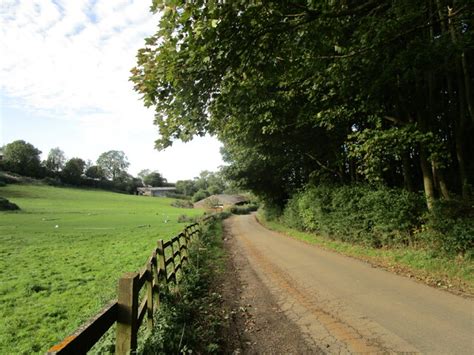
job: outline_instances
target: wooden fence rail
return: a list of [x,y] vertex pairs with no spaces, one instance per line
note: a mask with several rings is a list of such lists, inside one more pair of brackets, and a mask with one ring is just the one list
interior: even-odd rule
[[[183,267],[188,261],[188,245],[195,238],[201,236],[201,226],[198,222],[188,226],[179,234],[167,241],[158,240],[157,245],[143,268],[140,272],[126,273],[118,281],[118,299],[108,304],[97,314],[64,340],[49,349],[47,354],[85,354],[116,322],[116,340],[115,353],[120,354],[128,354],[135,351],[137,347],[137,332],[146,316],[147,326],[151,329],[153,325],[153,312],[160,305],[159,292],[161,287],[170,283],[176,284],[178,279],[178,272],[183,272]],[[146,284],[145,297],[139,298],[140,292]],[[208,221],[213,216],[209,216],[203,219],[201,223]]]

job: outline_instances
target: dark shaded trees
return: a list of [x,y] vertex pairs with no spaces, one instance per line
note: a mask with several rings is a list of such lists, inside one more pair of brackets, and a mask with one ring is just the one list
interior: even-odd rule
[[143,177],[143,183],[149,186],[155,187],[159,187],[166,186],[167,182],[167,181],[159,172],[155,171],[151,172]]
[[61,178],[64,182],[75,185],[80,185],[82,176],[84,172],[85,165],[86,165],[85,161],[80,158],[72,158],[67,161],[64,167],[61,172]]
[[226,169],[228,175],[267,200],[281,204],[296,190],[309,181],[316,183],[327,181],[341,183],[365,181],[403,187],[409,190],[424,189],[428,208],[436,198],[449,199],[453,192],[468,198],[470,186],[474,183],[474,145],[468,137],[474,136],[472,81],[474,69],[473,3],[467,0],[437,0],[382,2],[369,0],[342,1],[206,4],[201,1],[168,7],[156,1],[153,10],[163,12],[159,32],[146,40],[146,46],[139,51],[137,67],[133,69],[131,79],[147,106],[154,106],[161,136],[155,144],[161,149],[171,145],[174,139],[189,140],[195,135],[214,134],[225,144],[225,159],[231,164]]
[[40,157],[41,151],[36,148],[32,144],[28,143],[23,140],[18,140],[8,144],[3,147],[3,159],[2,164],[4,169],[26,176],[35,177],[42,177],[44,173],[40,161]]

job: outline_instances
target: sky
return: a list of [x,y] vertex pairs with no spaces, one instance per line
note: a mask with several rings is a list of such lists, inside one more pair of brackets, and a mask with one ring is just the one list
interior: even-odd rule
[[189,143],[175,142],[172,147],[160,152],[154,149],[154,142],[159,136],[158,129],[153,125],[154,109],[146,109],[133,89],[133,85],[129,80],[130,70],[135,64],[137,50],[142,47],[147,36],[154,34],[158,26],[159,14],[152,15],[149,11],[150,0],[1,0],[0,8],[0,146],[21,138],[43,151],[42,158],[46,158],[50,148],[58,147],[64,151],[67,158],[77,157],[95,162],[101,153],[111,150],[123,150],[130,161],[129,173],[135,175],[142,169],[158,170],[170,182],[196,177],[202,169],[214,171],[223,164],[219,151],[222,144],[212,137],[196,138]]

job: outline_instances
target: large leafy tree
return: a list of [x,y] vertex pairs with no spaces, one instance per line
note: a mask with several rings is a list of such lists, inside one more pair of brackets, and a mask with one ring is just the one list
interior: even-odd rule
[[84,160],[80,158],[72,158],[67,161],[64,167],[61,172],[62,180],[66,182],[71,184],[78,185],[81,183],[81,178],[84,172],[86,164]]
[[449,190],[467,195],[474,176],[472,162],[474,148],[467,138],[473,134],[473,93],[471,88],[473,71],[473,3],[467,0],[425,0],[414,3],[407,0],[394,2],[333,0],[219,4],[200,1],[169,6],[154,1],[153,10],[162,12],[160,30],[146,41],[146,46],[138,52],[138,66],[132,70],[132,79],[146,106],[154,106],[161,136],[155,144],[161,149],[171,145],[174,139],[189,140],[195,135],[215,134],[224,142],[229,174],[267,199],[282,201],[304,182],[326,180],[342,182],[368,180],[415,189],[424,188],[429,208],[437,195],[449,199]]
[[17,140],[8,144],[3,147],[3,165],[5,169],[22,175],[36,177],[40,176],[42,172],[40,158],[41,151],[36,148],[32,144],[28,143],[23,140]]
[[64,167],[65,166],[66,158],[64,152],[58,147],[51,149],[45,162],[44,163],[45,166],[48,171],[53,173],[56,174],[61,171]]
[[103,153],[99,156],[96,163],[99,168],[104,172],[105,177],[113,181],[117,179],[122,173],[125,173],[129,165],[130,165],[124,152],[122,151],[111,150]]
[[159,172],[155,171],[151,172],[144,177],[143,180],[144,184],[154,187],[161,187],[166,185],[167,181]]

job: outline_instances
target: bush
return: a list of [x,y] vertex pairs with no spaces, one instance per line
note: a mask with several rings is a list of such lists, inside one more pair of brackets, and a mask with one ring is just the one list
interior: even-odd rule
[[17,210],[21,209],[17,205],[2,197],[0,197],[0,211],[10,211]]
[[474,209],[472,203],[456,200],[436,202],[432,211],[428,213],[425,207],[423,196],[398,189],[381,186],[374,188],[367,185],[335,186],[322,185],[315,187],[309,187],[293,196],[288,202],[281,217],[282,222],[290,227],[301,230],[320,233],[334,239],[376,247],[406,246],[406,245],[427,247],[448,254],[468,254],[474,251]]
[[192,208],[194,207],[192,203],[188,200],[176,200],[171,203],[171,206],[179,208]]
[[205,227],[201,238],[192,243],[189,252],[189,263],[179,283],[179,292],[172,288],[168,289],[164,287],[160,288],[160,307],[155,316],[155,327],[145,343],[141,345],[138,352],[145,354],[168,354],[191,353],[201,354],[216,353],[222,353],[222,342],[220,334],[223,320],[221,310],[222,296],[213,290],[216,286],[216,279],[223,267],[222,234],[220,223],[211,221],[209,227]]
[[47,185],[52,186],[61,187],[66,185],[58,178],[47,177],[43,179],[42,178],[43,183]]
[[238,205],[230,207],[229,212],[231,212],[233,214],[241,215],[248,214],[250,213],[258,210],[258,205],[254,204],[246,204],[242,205]]
[[177,221],[179,223],[195,223],[196,221],[196,217],[191,217],[183,214],[183,215],[178,216]]
[[192,199],[193,202],[196,202],[208,197],[209,195],[208,191],[203,189],[199,189],[193,196]]
[[338,187],[323,185],[315,187],[310,187],[298,193],[289,200],[282,217],[284,223],[291,227],[303,230],[322,233],[330,237],[352,242],[378,247],[409,243],[412,231],[420,222],[421,217],[424,212],[423,197],[400,189],[392,189],[385,187],[379,187],[375,189],[366,185],[338,186]]
[[264,218],[269,221],[272,221],[277,219],[281,217],[283,212],[283,210],[279,205],[266,203],[262,211],[263,211]]
[[426,223],[421,234],[430,244],[443,251],[449,254],[465,254],[470,251],[474,251],[474,209],[471,203],[455,200],[449,201],[437,201],[434,205],[433,209],[430,213],[425,215]]

